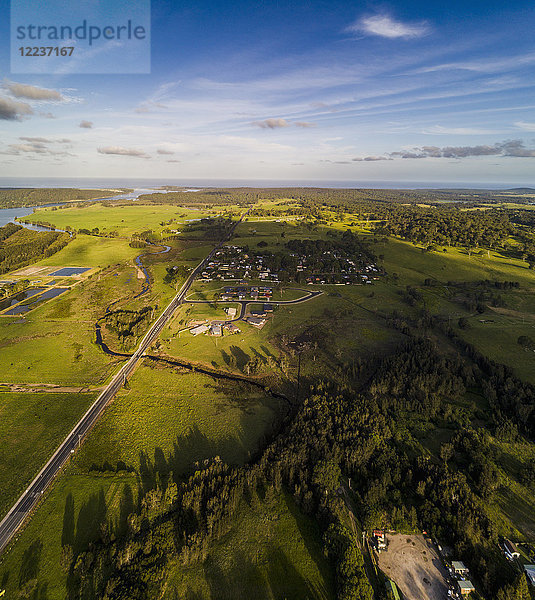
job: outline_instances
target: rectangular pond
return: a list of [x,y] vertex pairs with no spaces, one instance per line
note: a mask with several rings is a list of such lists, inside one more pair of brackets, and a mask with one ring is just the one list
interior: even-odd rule
[[71,276],[78,275],[90,270],[90,268],[68,267],[64,267],[50,274],[50,276],[56,277],[65,276]]
[[28,288],[9,297],[4,299],[0,300],[0,311],[5,309],[44,291],[47,288],[41,287],[31,287],[33,288]]
[[6,315],[11,315],[24,314],[34,309],[38,306],[43,302],[49,299],[54,298],[65,292],[71,288],[52,288],[45,291],[41,295],[34,298],[30,300],[18,305],[9,310],[4,313]]

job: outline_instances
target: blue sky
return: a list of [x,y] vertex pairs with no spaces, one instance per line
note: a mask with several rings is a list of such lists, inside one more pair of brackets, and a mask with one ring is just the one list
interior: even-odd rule
[[[42,74],[22,75],[10,72],[9,39],[9,4],[0,0],[0,72],[0,176],[187,178],[425,181],[535,184],[535,9],[533,2],[473,1],[390,3],[356,2],[188,2],[152,1],[151,73],[136,75]],[[89,11],[103,8],[100,0],[85,0]]]

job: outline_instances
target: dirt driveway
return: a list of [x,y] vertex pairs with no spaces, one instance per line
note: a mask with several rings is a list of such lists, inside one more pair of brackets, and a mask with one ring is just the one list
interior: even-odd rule
[[407,600],[443,600],[447,598],[446,572],[432,544],[428,544],[422,535],[398,535],[387,535],[388,550],[381,552],[378,556],[378,564],[385,575],[394,581],[404,595]]

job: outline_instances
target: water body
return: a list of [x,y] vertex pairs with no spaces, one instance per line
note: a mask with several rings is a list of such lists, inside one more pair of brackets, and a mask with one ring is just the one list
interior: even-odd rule
[[391,189],[489,189],[494,190],[524,187],[535,187],[535,180],[528,182],[521,182],[487,181],[483,182],[465,181],[438,181],[368,180],[330,180],[296,179],[285,180],[269,179],[258,179],[190,178],[186,179],[162,178],[157,179],[139,178],[126,179],[110,178],[27,178],[1,177],[0,182],[0,187],[36,187],[55,188],[64,187],[86,189],[116,189],[127,188],[138,189],[142,188],[149,189],[165,186],[173,186],[188,189],[232,187],[262,187],[266,188],[287,187],[358,188]]
[[[16,208],[0,209],[0,228],[10,222],[15,222],[17,218],[28,216],[34,212],[34,209],[40,207],[22,207]],[[97,198],[89,202],[96,202],[106,200],[115,200],[128,199],[135,201],[141,195],[152,193],[167,193],[167,190],[157,190],[144,187],[135,189],[132,193],[120,194],[105,198]],[[20,183],[16,186],[9,187],[75,187],[64,183],[52,186],[34,185]],[[50,231],[50,228],[26,223],[17,223],[29,229],[39,231]],[[48,207],[61,206],[68,203],[56,203],[54,204],[41,205]],[[52,229],[55,231],[64,231],[59,229]],[[2,183],[3,179],[0,179],[0,183]],[[123,187],[129,187],[123,184]],[[96,186],[99,187],[107,187],[105,186]],[[6,187],[1,185],[0,187]]]
[[0,310],[3,310],[20,302],[40,293],[47,288],[34,288],[32,287],[17,293],[13,296],[0,300]]
[[27,303],[16,306],[3,314],[10,315],[14,315],[27,313],[35,308],[40,304],[45,301],[49,299],[54,298],[65,292],[71,288],[52,288],[45,291],[41,295],[36,297],[32,300]]
[[142,257],[153,254],[155,255],[169,252],[172,247],[165,245],[161,251],[150,253],[144,253],[139,255],[135,258],[135,262],[137,266],[141,269],[145,277],[145,281],[140,292],[134,296],[134,300],[138,298],[146,293],[150,287],[150,276],[148,271],[141,261]]
[[64,267],[49,275],[58,277],[62,276],[66,276],[68,277],[81,274],[89,270],[89,268],[69,267]]

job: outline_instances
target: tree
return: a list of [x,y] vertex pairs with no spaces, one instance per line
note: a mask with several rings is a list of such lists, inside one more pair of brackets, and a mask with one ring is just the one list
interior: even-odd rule
[[520,337],[519,335],[517,342],[520,346],[526,350],[535,350],[535,341],[531,338],[530,337],[525,335],[521,335]]
[[341,475],[341,471],[339,466],[334,460],[323,460],[318,462],[314,468],[312,480],[314,484],[331,492],[335,491],[339,487],[339,483]]
[[464,330],[469,329],[470,327],[469,323],[466,317],[462,317],[458,319],[458,327]]

